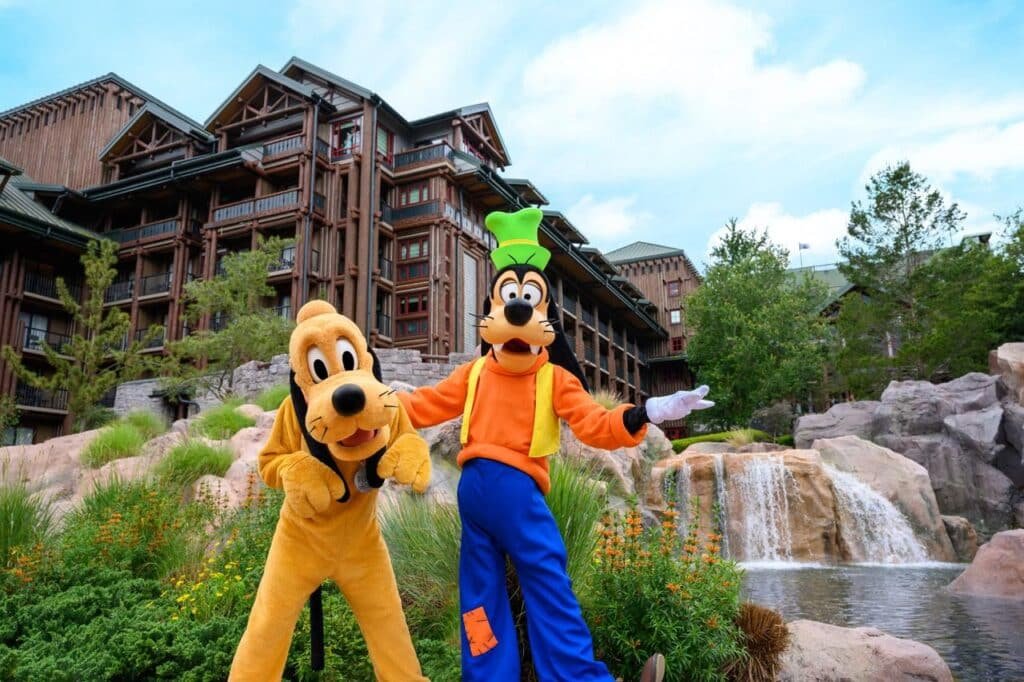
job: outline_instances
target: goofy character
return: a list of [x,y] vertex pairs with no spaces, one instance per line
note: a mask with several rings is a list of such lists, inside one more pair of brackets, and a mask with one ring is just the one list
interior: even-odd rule
[[[458,505],[462,526],[459,577],[462,624],[462,671],[465,682],[512,682],[520,680],[519,651],[506,587],[505,556],[512,560],[526,604],[529,643],[538,678],[546,681],[609,682],[613,679],[604,664],[594,659],[592,640],[566,572],[566,548],[543,496],[551,489],[547,458],[560,448],[560,420],[564,420],[581,441],[596,448],[613,449],[638,445],[646,435],[646,424],[682,418],[692,410],[711,406],[705,385],[695,391],[648,399],[644,406],[622,405],[610,411],[594,401],[585,386],[585,379],[563,333],[544,270],[552,254],[536,240],[543,212],[530,207],[514,213],[495,212],[486,216],[486,227],[497,236],[499,246],[490,254],[497,270],[480,320],[482,357],[459,367],[441,383],[399,396],[416,428],[432,426],[462,415]],[[644,667],[644,680],[661,680],[665,660],[658,654]]]

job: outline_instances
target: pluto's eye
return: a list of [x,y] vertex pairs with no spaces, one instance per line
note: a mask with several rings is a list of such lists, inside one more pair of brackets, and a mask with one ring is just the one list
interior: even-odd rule
[[342,366],[345,371],[352,371],[358,366],[356,351],[352,343],[348,339],[341,338],[337,340],[336,347],[337,355]]
[[525,283],[522,288],[522,298],[532,306],[535,307],[541,302],[542,294],[540,287],[533,283]]
[[519,293],[519,285],[515,282],[510,281],[502,285],[500,289],[500,296],[503,302],[507,304],[518,297]]
[[329,371],[326,356],[319,348],[314,346],[309,349],[307,353],[307,360],[309,372],[314,383],[319,383],[329,377]]

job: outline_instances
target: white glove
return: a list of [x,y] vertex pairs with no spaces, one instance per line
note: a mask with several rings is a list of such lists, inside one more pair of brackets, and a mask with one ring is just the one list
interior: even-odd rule
[[708,385],[703,385],[692,391],[679,391],[671,395],[658,397],[652,397],[647,400],[644,405],[649,421],[656,425],[666,421],[678,420],[688,415],[691,411],[713,407],[715,402],[702,399],[709,393]]

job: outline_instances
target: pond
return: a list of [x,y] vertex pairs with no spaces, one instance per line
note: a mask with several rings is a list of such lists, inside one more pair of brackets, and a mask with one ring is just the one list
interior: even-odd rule
[[927,564],[908,566],[851,565],[835,567],[819,567],[790,564],[747,564],[744,596],[752,601],[779,610],[787,620],[808,619],[846,627],[873,626],[893,636],[912,639],[930,645],[944,658],[957,680],[1024,680],[1024,602],[954,595],[943,590],[966,566],[957,564]]

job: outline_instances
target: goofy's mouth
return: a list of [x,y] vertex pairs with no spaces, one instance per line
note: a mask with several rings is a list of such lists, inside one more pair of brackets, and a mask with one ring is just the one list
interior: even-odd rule
[[493,344],[493,347],[496,352],[503,352],[513,354],[525,354],[529,353],[536,355],[539,353],[541,346],[539,345],[528,344],[520,338],[513,338],[505,342]]
[[342,447],[356,447],[372,441],[379,434],[379,429],[366,430],[364,429],[357,429],[354,433],[338,442]]

